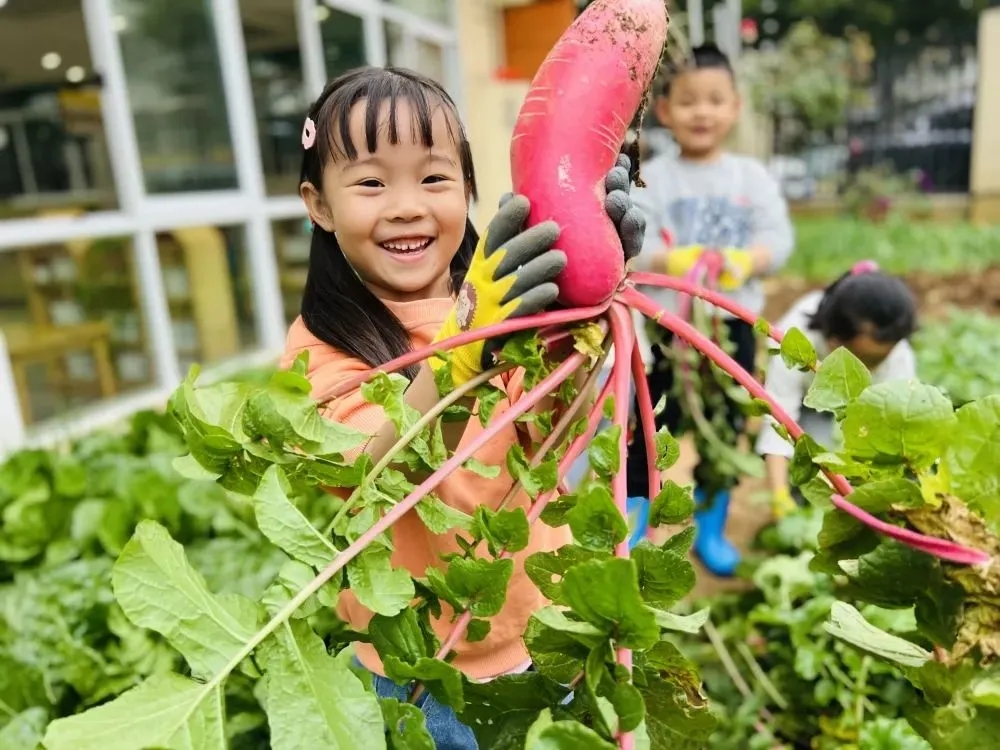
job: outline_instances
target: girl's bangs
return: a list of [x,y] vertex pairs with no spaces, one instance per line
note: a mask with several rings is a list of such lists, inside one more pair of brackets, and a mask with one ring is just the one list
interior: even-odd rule
[[[364,107],[364,146],[369,154],[376,152],[380,138],[386,138],[390,145],[398,145],[407,132],[411,140],[429,149],[435,146],[433,131],[434,116],[438,110],[444,113],[449,136],[456,147],[462,146],[456,133],[454,120],[456,116],[447,100],[436,91],[429,91],[420,83],[401,76],[386,76],[364,82],[365,86],[347,87],[328,98],[324,104],[320,116],[324,120],[329,119],[331,127],[320,129],[320,146],[335,161],[345,160],[354,161],[359,157],[359,149],[351,134],[351,116],[357,106]],[[409,127],[400,121],[400,101],[409,104]]]

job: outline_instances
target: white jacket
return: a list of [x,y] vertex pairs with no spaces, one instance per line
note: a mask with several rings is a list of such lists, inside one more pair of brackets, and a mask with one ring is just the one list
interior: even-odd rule
[[[820,443],[832,449],[835,423],[832,414],[816,412],[803,405],[803,400],[814,376],[811,372],[804,372],[787,367],[779,355],[775,355],[769,361],[764,387],[791,418],[799,422],[804,431]],[[783,332],[796,327],[810,340],[821,358],[829,353],[829,348],[819,331],[809,329],[810,317],[815,313],[823,295],[822,290],[807,294],[799,299],[777,325]],[[916,360],[914,352],[908,341],[902,340],[895,346],[887,357],[872,373],[872,384],[899,379],[911,379],[916,377]],[[756,452],[762,455],[792,456],[794,447],[777,433],[773,427],[773,417],[767,416],[756,443]]]

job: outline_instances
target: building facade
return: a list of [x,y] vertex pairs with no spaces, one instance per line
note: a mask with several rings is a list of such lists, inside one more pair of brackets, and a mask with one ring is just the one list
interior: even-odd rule
[[0,0],[0,454],[28,444],[49,444],[116,422],[137,409],[161,406],[193,363],[210,377],[273,361],[298,310],[310,239],[297,189],[302,119],[308,105],[330,77],[361,63],[406,65],[438,79],[453,93],[466,119],[481,180],[481,201],[493,206],[508,183],[507,144],[525,84],[500,82],[502,4],[499,0]]

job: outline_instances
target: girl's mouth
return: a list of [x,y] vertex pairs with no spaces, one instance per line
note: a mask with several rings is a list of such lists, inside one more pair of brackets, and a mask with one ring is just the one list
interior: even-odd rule
[[411,238],[403,238],[387,241],[379,244],[383,249],[394,255],[403,256],[407,256],[416,255],[426,250],[433,241],[432,237],[415,237]]

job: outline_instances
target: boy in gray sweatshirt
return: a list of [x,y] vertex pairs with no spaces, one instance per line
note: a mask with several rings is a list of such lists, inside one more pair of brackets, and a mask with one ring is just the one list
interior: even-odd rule
[[[659,155],[642,166],[646,188],[633,191],[633,202],[645,212],[647,224],[644,247],[633,263],[634,269],[683,276],[707,253],[715,253],[725,261],[718,288],[754,313],[760,313],[764,303],[761,278],[782,268],[793,250],[794,237],[786,203],[776,182],[758,160],[725,152],[724,143],[738,119],[741,105],[731,65],[725,55],[712,44],[693,49],[690,59],[671,71],[654,107],[659,122],[671,131],[680,153]],[[695,552],[710,571],[721,576],[732,575],[740,559],[738,551],[724,536],[730,491],[739,478],[719,477],[702,455],[695,471],[696,527]],[[669,336],[652,350],[653,367],[648,377],[653,404],[666,395],[666,408],[657,418],[657,428],[667,427],[675,436],[686,421],[679,401],[674,396],[674,363],[664,353],[671,343]],[[751,373],[754,369],[756,342],[752,326],[721,313],[734,358]],[[649,497],[648,477],[641,425],[637,425],[627,463],[630,497]],[[736,436],[743,432],[745,417],[737,404],[726,397],[723,416]],[[666,290],[646,288],[642,290],[672,311],[677,311],[677,295]]]

